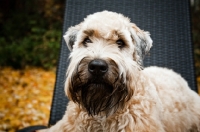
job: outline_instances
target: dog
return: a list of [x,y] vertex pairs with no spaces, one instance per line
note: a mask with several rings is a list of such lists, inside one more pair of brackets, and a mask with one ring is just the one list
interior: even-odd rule
[[66,112],[62,119],[49,129],[42,131],[51,132],[200,132],[200,99],[199,95],[192,91],[185,80],[178,74],[173,71],[166,68],[152,67],[143,68],[143,58],[149,51],[152,46],[152,40],[149,33],[138,28],[135,24],[130,22],[130,19],[118,13],[107,11],[103,11],[92,14],[86,17],[83,22],[75,26],[69,28],[64,37],[68,47],[71,52],[70,57],[70,63],[66,74],[65,91],[70,101],[69,101]]

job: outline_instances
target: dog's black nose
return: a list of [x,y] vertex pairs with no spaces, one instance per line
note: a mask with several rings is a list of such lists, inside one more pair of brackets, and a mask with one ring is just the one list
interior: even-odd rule
[[108,67],[107,63],[103,60],[99,59],[94,59],[96,60],[92,60],[89,64],[88,67],[88,71],[93,75],[103,75],[107,72],[108,68]]

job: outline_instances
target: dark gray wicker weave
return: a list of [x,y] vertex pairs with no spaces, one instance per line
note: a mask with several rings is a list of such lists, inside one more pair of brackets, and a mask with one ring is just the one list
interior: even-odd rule
[[[136,23],[140,28],[150,32],[153,40],[153,47],[150,52],[150,55],[145,58],[144,63],[144,67],[148,66],[153,65],[170,68],[179,73],[187,80],[190,86],[193,90],[197,91],[195,79],[194,67],[193,58],[193,51],[191,39],[190,14],[189,0],[67,0],[66,4],[64,20],[63,33],[66,32],[67,28],[71,26],[75,25],[79,23],[89,14],[100,11],[107,10],[116,12],[121,13],[130,18],[132,22]],[[69,62],[68,59],[69,51],[63,39],[62,40],[60,54],[59,65],[58,65],[56,82],[53,99],[50,119],[49,121],[49,125],[53,125],[59,120],[61,119],[66,109],[67,104],[68,100],[65,95],[64,90],[65,73]]]

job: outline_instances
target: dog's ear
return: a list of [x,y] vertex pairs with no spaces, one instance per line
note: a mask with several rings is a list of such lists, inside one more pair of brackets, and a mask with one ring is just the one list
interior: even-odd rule
[[149,51],[152,46],[153,41],[152,40],[150,37],[150,36],[149,32],[144,31],[140,29],[134,24],[132,22],[131,27],[132,27],[131,30],[130,29],[132,39],[135,44],[136,48],[135,46],[136,53],[135,51],[136,57],[135,55],[137,63],[142,66],[143,64],[143,60],[145,56]]
[[63,37],[64,37],[64,41],[65,40],[69,50],[71,51],[73,48],[73,46],[77,38],[77,35],[80,29],[81,25],[81,24],[74,26],[69,28],[68,30]]

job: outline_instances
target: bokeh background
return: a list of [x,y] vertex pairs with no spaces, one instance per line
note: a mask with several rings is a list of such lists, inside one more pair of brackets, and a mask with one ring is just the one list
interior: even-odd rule
[[[56,74],[56,66],[58,59],[62,30],[64,10],[65,0],[0,0],[0,132],[14,132],[27,126],[36,125],[48,125],[51,103]],[[191,18],[194,47],[194,51],[196,74],[198,87],[200,90],[200,0],[190,0],[191,4]]]

